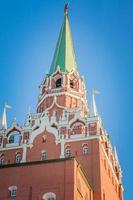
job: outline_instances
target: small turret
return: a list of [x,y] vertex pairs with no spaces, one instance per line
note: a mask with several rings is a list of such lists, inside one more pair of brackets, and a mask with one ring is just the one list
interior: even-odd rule
[[91,99],[90,113],[90,117],[93,117],[98,116],[97,105],[96,107],[95,96],[97,94],[99,94],[99,91],[98,91],[94,89],[93,88],[92,101]]
[[6,111],[7,109],[11,109],[11,106],[7,104],[5,104],[2,118],[1,123],[2,129],[5,130],[7,129],[7,120]]

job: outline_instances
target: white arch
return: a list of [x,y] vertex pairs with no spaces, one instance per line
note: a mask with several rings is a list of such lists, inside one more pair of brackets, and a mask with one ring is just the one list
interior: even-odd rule
[[42,133],[46,130],[54,135],[57,140],[58,134],[58,132],[55,128],[51,127],[48,116],[46,114],[45,112],[45,114],[42,118],[41,116],[41,122],[40,127],[36,130],[33,131],[30,137],[29,143],[32,144],[34,140],[38,135]]
[[49,193],[45,193],[42,197],[42,200],[48,200],[49,198],[53,199],[52,198],[55,200],[56,200],[56,194],[52,192],[47,192]]

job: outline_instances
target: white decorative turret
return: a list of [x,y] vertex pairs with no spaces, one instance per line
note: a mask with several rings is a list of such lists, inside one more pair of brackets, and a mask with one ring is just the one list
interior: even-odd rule
[[17,119],[15,117],[12,122],[12,125],[10,126],[15,127],[16,126],[17,127],[18,126],[17,121]]
[[117,152],[116,147],[114,147],[114,152],[115,158],[119,164],[119,162]]
[[31,125],[32,120],[31,107],[29,106],[28,112],[25,124],[23,125],[26,127],[30,127]]
[[96,105],[95,98],[95,94],[99,94],[99,91],[98,91],[94,89],[93,88],[92,101],[91,99],[90,113],[90,117],[93,117],[98,116],[97,106]]
[[2,129],[5,130],[7,129],[7,122],[6,109],[11,109],[11,106],[7,104],[5,104],[2,118],[1,123]]

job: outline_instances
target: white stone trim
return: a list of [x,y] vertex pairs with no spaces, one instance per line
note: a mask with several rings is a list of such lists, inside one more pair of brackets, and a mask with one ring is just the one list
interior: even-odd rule
[[17,186],[9,186],[8,190],[10,191],[15,190],[17,190]]
[[60,141],[61,145],[61,153],[60,151],[61,155],[60,153],[60,158],[65,158],[64,149],[65,149],[64,145],[65,147],[65,141],[63,139]]
[[27,148],[26,140],[23,142],[25,142],[22,146],[23,150],[22,155],[21,163],[26,162]]
[[56,70],[53,74],[49,75],[52,77],[56,76],[56,75],[59,71],[59,74],[63,75],[63,73],[60,69],[60,66],[58,65]]
[[32,144],[35,138],[36,137],[42,133],[46,130],[54,135],[57,140],[58,138],[57,139],[58,135],[58,132],[55,128],[51,127],[50,123],[49,118],[47,115],[47,112],[46,114],[45,112],[43,117],[41,117],[41,122],[40,127],[36,130],[33,131],[31,135],[29,140],[29,144]]
[[78,113],[75,113],[74,119],[73,117],[69,122],[69,126],[70,126],[75,122],[76,124],[76,120],[80,120],[81,121],[80,124],[81,122],[85,123],[86,126],[86,120],[85,122],[84,118],[81,117],[80,112],[76,112]]
[[6,148],[0,147],[0,152],[8,150],[21,149],[22,148],[22,144],[21,146],[18,146],[14,147],[16,146],[12,147],[4,147]]
[[82,134],[82,136],[80,135],[74,135],[76,136],[72,138],[72,135],[71,138],[62,138],[56,141],[58,143],[56,144],[61,144],[61,151],[60,158],[64,158],[65,156],[65,148],[66,148],[65,144],[71,142],[82,141],[91,140],[98,139],[101,137],[97,135],[95,136],[86,136]]
[[16,123],[12,123],[11,127],[6,130],[5,135],[6,135],[10,132],[11,132],[15,127],[16,131],[20,132],[20,135],[22,130]]
[[16,147],[20,146],[20,143],[7,143],[6,146],[6,148]]
[[[67,142],[71,142],[82,141],[89,140],[98,139],[101,137],[98,135],[92,136],[88,135],[90,136],[86,136],[83,134],[79,134],[77,135],[73,135],[74,137],[71,136],[70,138],[64,138],[64,142],[66,143]],[[57,143],[61,143],[61,139],[57,141],[59,142]]]
[[82,99],[79,95],[79,97],[73,94],[71,94],[68,92],[61,92],[59,93],[55,93],[44,95],[44,96],[37,105],[37,107],[47,98],[49,97],[58,96],[66,95],[72,97],[73,97],[79,100],[79,99],[83,102],[84,102],[85,105],[86,103],[83,97]]
[[110,167],[115,178],[118,185],[120,184],[120,183],[116,175],[112,166],[112,164],[108,157],[108,156],[105,150],[103,145],[100,143],[105,156],[108,161]]

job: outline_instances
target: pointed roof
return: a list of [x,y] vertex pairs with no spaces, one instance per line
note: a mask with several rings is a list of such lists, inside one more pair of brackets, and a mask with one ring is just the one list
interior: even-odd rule
[[75,53],[74,51],[72,38],[69,21],[68,18],[68,9],[67,5],[65,5],[64,14],[64,19],[59,36],[56,47],[53,60],[50,68],[49,75],[53,74],[59,68],[61,72],[65,72],[67,73],[72,71],[73,70],[77,70],[77,66],[75,57]]

